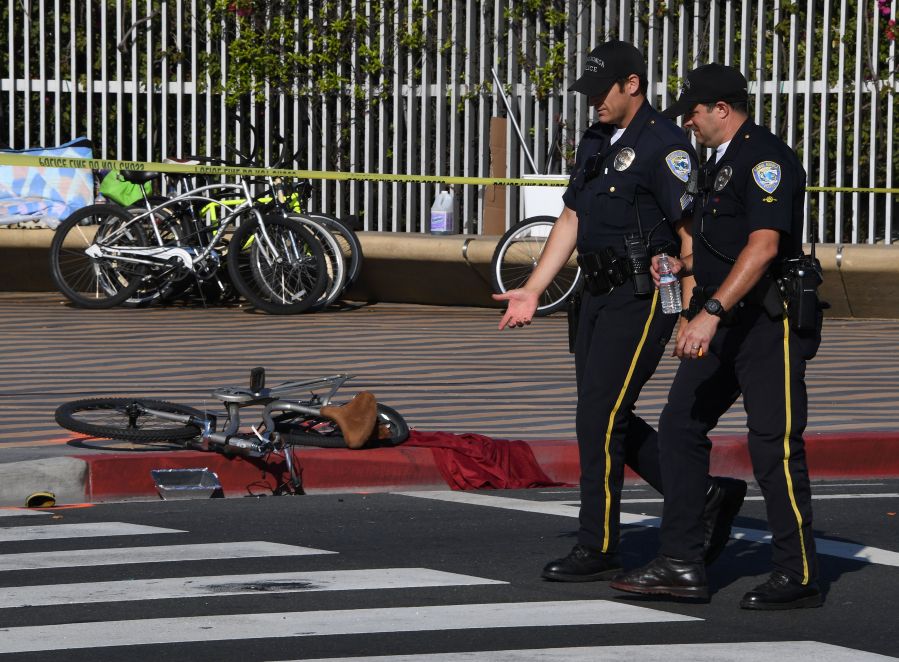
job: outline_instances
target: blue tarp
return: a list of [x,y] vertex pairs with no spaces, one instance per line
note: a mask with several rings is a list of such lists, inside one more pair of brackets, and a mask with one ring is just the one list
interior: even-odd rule
[[[64,219],[76,210],[94,202],[94,187],[93,172],[89,169],[61,168],[48,168],[36,166],[0,166],[0,225],[33,221],[43,221],[49,228],[54,228]],[[91,142],[85,138],[78,138],[57,147],[20,150],[3,150],[3,152],[33,156],[60,156],[78,158],[93,158]]]

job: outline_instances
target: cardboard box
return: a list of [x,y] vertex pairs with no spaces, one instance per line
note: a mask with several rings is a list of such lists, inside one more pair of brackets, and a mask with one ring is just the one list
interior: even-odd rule
[[[482,228],[481,235],[501,235],[505,232],[506,202],[506,186],[487,185],[484,192]],[[507,129],[507,119],[493,116],[490,123],[490,160],[489,177],[506,178],[507,166],[507,145],[506,141]]]

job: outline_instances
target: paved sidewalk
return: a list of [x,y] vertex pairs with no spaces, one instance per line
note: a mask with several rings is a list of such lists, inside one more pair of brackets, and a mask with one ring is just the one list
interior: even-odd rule
[[[556,455],[573,451],[575,398],[573,361],[568,353],[565,316],[538,319],[527,329],[499,332],[497,310],[454,307],[379,304],[310,315],[280,317],[257,314],[238,307],[204,309],[183,307],[94,311],[71,308],[56,294],[0,293],[0,368],[4,377],[0,397],[0,463],[51,461],[51,475],[63,456],[111,457],[105,443],[79,443],[53,422],[53,410],[61,403],[75,398],[108,395],[152,396],[198,407],[217,405],[208,395],[216,386],[246,383],[250,367],[266,366],[269,383],[346,372],[358,376],[347,385],[348,392],[366,389],[401,412],[413,427],[423,431],[474,432],[500,439],[524,439]],[[899,435],[899,364],[894,357],[899,341],[899,320],[827,320],[820,355],[808,366],[810,412],[807,436],[811,450],[817,438],[830,444],[845,438],[848,457],[857,455],[859,439],[884,449]],[[678,360],[667,356],[638,403],[638,412],[653,424],[657,420]],[[721,421],[714,439],[736,445],[744,434],[745,418],[739,403]],[[132,452],[134,447],[118,443],[117,449]]]

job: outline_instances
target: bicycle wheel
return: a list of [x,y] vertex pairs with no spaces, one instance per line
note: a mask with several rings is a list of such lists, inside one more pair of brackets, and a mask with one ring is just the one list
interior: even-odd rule
[[[322,447],[346,447],[346,443],[339,428],[331,420],[319,418],[308,418],[299,423],[288,421],[277,426],[285,442],[289,445],[304,445]],[[377,403],[377,423],[376,430],[366,445],[370,447],[399,445],[408,439],[409,427],[403,417],[391,407]]]
[[147,270],[146,265],[117,259],[114,255],[94,257],[87,254],[88,249],[121,246],[146,246],[146,236],[139,223],[131,223],[132,217],[125,209],[113,204],[100,204],[83,207],[72,214],[56,229],[50,248],[51,275],[58,290],[77,306],[95,309],[110,308],[125,301],[139,288]]
[[[556,219],[550,216],[535,216],[521,221],[506,232],[498,243],[491,261],[491,274],[494,291],[499,294],[523,286],[534,270],[545,247],[547,239]],[[565,305],[570,295],[578,288],[583,277],[580,268],[570,260],[560,271],[539,298],[538,308],[535,314],[539,316],[547,315],[560,309]]]
[[311,309],[317,311],[323,309],[335,301],[342,293],[345,287],[348,268],[343,255],[341,243],[337,239],[334,233],[330,230],[320,221],[303,214],[291,214],[289,218],[295,219],[304,225],[322,245],[325,259],[326,271],[328,278],[328,284],[320,299]]
[[90,436],[139,442],[189,440],[200,435],[200,427],[196,424],[171,421],[151,413],[148,409],[184,416],[192,416],[202,420],[206,415],[192,408],[160,400],[113,397],[76,400],[60,405],[55,412],[55,420],[61,427]]
[[332,232],[339,243],[347,265],[347,275],[345,285],[346,289],[356,283],[360,274],[364,257],[361,244],[355,232],[349,223],[331,215],[316,212],[306,214],[311,218],[324,224]]
[[262,235],[259,218],[246,218],[231,237],[228,254],[228,270],[235,287],[256,308],[272,314],[291,314],[306,311],[319,300],[328,283],[324,254],[321,244],[298,221],[278,216],[268,216],[262,221],[269,241]]

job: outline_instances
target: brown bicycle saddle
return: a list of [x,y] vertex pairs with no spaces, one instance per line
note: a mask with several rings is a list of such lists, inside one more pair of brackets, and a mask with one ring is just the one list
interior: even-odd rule
[[377,416],[377,405],[375,397],[372,393],[363,391],[358,393],[350,402],[340,406],[326,406],[321,408],[320,412],[321,416],[335,422],[339,427],[347,446],[351,449],[361,449],[373,435]]

